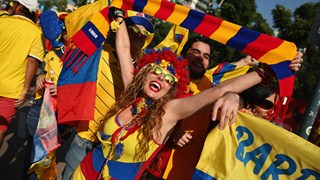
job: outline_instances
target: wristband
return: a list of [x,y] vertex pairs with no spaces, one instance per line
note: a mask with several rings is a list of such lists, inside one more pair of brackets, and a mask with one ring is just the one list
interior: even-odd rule
[[117,9],[114,11],[114,17],[117,17],[121,14],[123,17],[124,15],[125,14],[123,10]]
[[120,24],[124,21],[123,16],[115,16],[117,17],[115,18],[120,18],[121,17],[122,19],[119,23],[117,20],[113,20],[110,24],[110,28],[112,32],[117,32],[120,27]]

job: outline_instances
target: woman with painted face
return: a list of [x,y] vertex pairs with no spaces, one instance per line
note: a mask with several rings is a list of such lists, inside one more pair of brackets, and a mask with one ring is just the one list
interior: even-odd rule
[[104,117],[101,126],[101,130],[98,135],[101,142],[102,143],[87,155],[75,171],[73,175],[73,179],[94,179],[101,178],[108,179],[112,178],[117,179],[140,179],[143,172],[150,166],[155,154],[161,149],[168,138],[177,122],[191,115],[203,107],[211,105],[226,92],[231,91],[236,92],[240,92],[260,82],[262,78],[255,72],[249,73],[225,82],[213,88],[204,91],[196,95],[177,99],[176,97],[188,91],[188,81],[187,61],[179,57],[169,50],[155,51],[148,52],[141,58],[137,60],[137,69],[134,69],[132,62],[131,64],[130,44],[126,26],[122,23],[116,35],[116,46],[121,68],[122,77],[125,89],[122,95]]

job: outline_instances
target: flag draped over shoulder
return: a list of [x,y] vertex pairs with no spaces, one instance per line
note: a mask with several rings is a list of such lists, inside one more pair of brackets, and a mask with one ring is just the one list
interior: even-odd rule
[[96,90],[97,72],[102,49],[102,45],[106,38],[109,31],[109,26],[111,19],[109,12],[109,7],[105,7],[93,15],[87,23],[70,38],[67,46],[66,51],[61,59],[64,64],[58,82],[58,117],[59,123],[63,123],[73,125],[75,125],[76,121],[83,120],[90,120],[94,118],[94,109]]
[[284,113],[293,91],[294,76],[288,66],[291,62],[291,61],[297,53],[295,44],[287,41],[264,34],[230,22],[221,19],[171,2],[164,0],[113,0],[111,5],[125,10],[131,10],[138,11],[175,24],[183,27],[212,39],[249,55],[261,62],[269,64],[275,73],[279,83],[279,93],[280,99],[279,104],[286,104],[283,110]]
[[213,129],[208,135],[199,161],[194,172],[193,179],[280,179],[320,179],[320,148],[296,135],[265,120],[246,114],[239,112],[237,117],[237,121],[232,126],[228,126],[225,130]]

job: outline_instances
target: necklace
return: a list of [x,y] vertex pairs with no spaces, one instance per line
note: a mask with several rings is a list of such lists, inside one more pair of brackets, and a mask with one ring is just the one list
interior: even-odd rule
[[[152,104],[152,101],[148,99],[142,98],[137,98],[136,100],[131,103],[131,112],[133,117],[129,120],[123,124],[111,135],[107,135],[102,132],[100,132],[101,136],[101,138],[105,140],[109,139],[110,143],[110,147],[106,160],[107,161],[112,158],[113,159],[119,159],[121,156],[123,152],[123,143],[122,143],[127,137],[133,133],[139,128],[138,121],[140,119],[146,115],[148,107]],[[117,115],[116,118],[118,118]]]

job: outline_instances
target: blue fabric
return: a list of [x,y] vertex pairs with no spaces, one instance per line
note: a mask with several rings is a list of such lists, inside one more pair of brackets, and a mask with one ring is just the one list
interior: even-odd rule
[[41,107],[43,101],[42,97],[41,99],[37,100],[36,99],[29,110],[27,117],[26,122],[28,128],[28,132],[31,137],[34,137],[37,127],[39,119]]
[[[97,78],[97,76],[98,66],[102,49],[102,47],[100,47],[89,59],[86,63],[83,64],[83,65],[75,75],[72,71],[72,67],[76,66],[76,60],[72,63],[70,67],[67,68],[66,66],[73,57],[79,50],[80,49],[76,49],[73,53],[69,59],[62,68],[62,70],[59,76],[58,85],[59,86],[67,85],[72,84],[81,84],[87,82],[96,82]],[[84,56],[83,59],[88,57]]]
[[241,51],[249,45],[250,43],[255,41],[255,40],[262,34],[258,32],[247,28],[242,27],[237,33],[236,35],[229,39],[226,45],[231,47],[237,50]]
[[192,180],[215,180],[217,179],[213,177],[208,175],[208,174],[205,173],[197,169],[196,169],[193,175]]
[[181,26],[186,28],[192,31],[198,27],[202,22],[203,19],[206,14],[203,13],[198,11],[192,10],[190,10],[188,15],[180,25]]
[[[42,97],[41,99],[37,100],[36,99],[30,108],[27,117],[26,122],[28,130],[28,142],[25,159],[26,159],[25,169],[28,169],[31,164],[31,163],[34,158],[35,154],[35,150],[33,146],[33,138],[36,131],[39,119],[41,107],[43,101]],[[31,180],[36,180],[38,179],[36,174],[33,171],[33,173],[29,175],[28,174],[26,179]]]
[[[109,160],[108,162],[109,174],[111,177],[116,179],[123,180],[135,179],[136,176],[139,170],[142,165],[142,163],[128,163]],[[126,173],[123,173],[123,171],[125,168]]]
[[76,134],[70,146],[65,158],[66,162],[66,164],[65,168],[63,172],[63,180],[69,180],[72,174],[76,168],[80,163],[85,156],[93,149],[94,143],[81,137]]
[[91,41],[96,47],[97,48],[101,47],[101,45],[105,40],[104,36],[100,33],[99,29],[90,21],[89,22],[85,24],[83,28],[81,29]]

